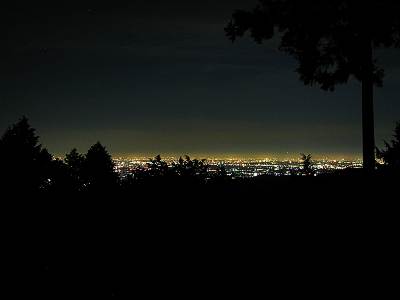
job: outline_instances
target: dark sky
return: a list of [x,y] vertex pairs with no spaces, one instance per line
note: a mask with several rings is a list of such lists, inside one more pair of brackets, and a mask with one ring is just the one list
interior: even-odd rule
[[[75,147],[84,152],[99,139],[114,154],[143,154],[147,156],[158,154],[245,155],[288,154],[297,156],[299,152],[332,155],[359,155],[361,151],[361,92],[359,83],[353,81],[332,93],[305,86],[299,81],[294,60],[276,50],[276,40],[259,47],[247,38],[233,44],[225,37],[223,30],[234,8],[253,8],[256,0],[180,1],[131,1],[129,5],[76,4],[38,7],[25,6],[2,9],[0,89],[0,127],[2,131],[21,116],[26,115],[40,134],[42,143],[54,154],[63,154]],[[386,69],[385,87],[376,91],[376,120],[377,144],[382,146],[382,139],[389,139],[396,120],[400,120],[400,103],[398,93],[400,82],[400,65],[399,52],[394,50],[378,51],[378,57]]]

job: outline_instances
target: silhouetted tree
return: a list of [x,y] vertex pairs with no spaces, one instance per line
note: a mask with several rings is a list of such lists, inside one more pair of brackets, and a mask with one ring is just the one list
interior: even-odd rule
[[163,177],[168,175],[169,173],[169,169],[168,164],[164,161],[162,159],[160,155],[157,155],[154,159],[150,159],[150,161],[147,165],[146,174],[152,177]]
[[399,170],[400,172],[400,122],[397,122],[394,132],[393,138],[390,142],[390,143],[385,141],[385,148],[387,149],[383,150],[377,149],[377,158],[382,159],[386,167],[393,170]]
[[203,181],[207,178],[208,174],[208,166],[205,159],[200,160],[196,159],[192,159],[186,155],[184,159],[181,156],[178,161],[172,164],[172,172],[176,175],[188,179],[195,179]]
[[[99,141],[88,150],[83,165],[83,173],[88,189],[92,191],[99,191],[112,189],[116,187],[119,180],[118,175],[114,169],[115,166],[111,156],[104,147]],[[72,158],[80,160],[79,155],[74,154],[73,152],[73,156],[68,158],[72,159]]]
[[52,160],[51,169],[50,174],[51,172],[51,177],[46,188],[46,190],[54,194],[59,195],[63,195],[67,193],[79,191],[80,187],[76,182],[73,177],[70,169],[63,160],[57,158]]
[[74,172],[79,173],[80,173],[83,167],[85,160],[85,156],[79,153],[76,148],[75,148],[70,151],[70,152],[66,154],[65,158],[65,162],[67,166],[71,168]]
[[47,150],[43,148],[39,143],[39,136],[36,135],[35,129],[31,127],[26,117],[24,117],[15,124],[8,128],[0,140],[0,164],[1,180],[5,187],[12,188],[18,188],[17,192],[21,191],[36,190],[44,190],[51,182],[52,157]]
[[302,153],[301,155],[302,167],[302,172],[303,174],[308,176],[313,175],[312,162],[312,158],[311,154],[306,155]]
[[79,153],[78,152],[76,148],[75,148],[70,151],[70,152],[66,154],[65,159],[64,161],[70,175],[71,184],[73,185],[73,189],[76,190],[82,190],[85,184],[84,168],[85,166],[85,156]]
[[231,21],[225,29],[227,35],[232,41],[248,32],[258,44],[276,35],[281,39],[280,50],[288,53],[296,58],[300,64],[296,71],[300,74],[300,78],[306,85],[317,85],[326,90],[334,90],[336,85],[348,82],[351,76],[362,82],[363,149],[364,169],[373,170],[375,166],[375,151],[373,97],[374,84],[380,86],[383,80],[384,72],[375,59],[373,51],[375,47],[400,47],[400,2],[392,0],[358,1],[354,0],[336,0],[330,1],[308,0],[259,0],[259,5],[252,11],[239,10],[234,13]]

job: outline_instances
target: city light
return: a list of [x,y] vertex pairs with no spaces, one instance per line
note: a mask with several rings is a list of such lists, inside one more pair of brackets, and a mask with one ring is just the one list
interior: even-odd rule
[[[229,158],[225,159],[219,158],[211,158],[207,160],[210,173],[216,172],[222,165],[229,176],[236,177],[255,177],[265,175],[283,176],[294,175],[300,175],[302,170],[302,163],[300,160],[292,159],[283,160],[263,158],[264,159],[237,159]],[[312,169],[315,175],[328,174],[338,170],[343,170],[349,168],[362,168],[362,160],[360,159],[351,160],[345,159],[338,160],[328,159],[318,159],[312,161]],[[136,170],[142,168],[146,168],[150,158],[131,158],[120,157],[114,159],[116,170],[120,175],[121,177],[125,177],[129,174],[131,174]],[[178,158],[174,157],[166,157],[162,159],[171,166],[173,162],[176,162]]]

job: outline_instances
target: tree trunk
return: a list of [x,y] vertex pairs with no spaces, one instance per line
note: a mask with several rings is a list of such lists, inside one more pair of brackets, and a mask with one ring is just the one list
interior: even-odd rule
[[375,143],[374,120],[374,105],[373,101],[374,95],[374,80],[373,75],[374,71],[373,64],[373,53],[372,42],[368,39],[365,45],[364,51],[365,55],[363,65],[362,95],[362,119],[363,141],[363,166],[365,171],[369,172],[373,172],[375,168]]

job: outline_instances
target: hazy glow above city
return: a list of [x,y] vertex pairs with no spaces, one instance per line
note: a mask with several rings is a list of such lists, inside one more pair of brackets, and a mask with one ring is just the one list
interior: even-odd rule
[[[275,153],[251,153],[247,154],[239,153],[183,153],[179,154],[175,153],[161,153],[117,153],[113,154],[113,157],[116,158],[137,159],[152,158],[157,155],[161,155],[161,157],[174,159],[187,155],[192,158],[197,158],[229,160],[299,160],[302,153],[281,153],[283,154]],[[360,160],[362,156],[359,154],[347,154],[341,153],[333,154],[335,153],[327,154],[315,154],[306,152],[305,154],[311,154],[314,160]]]
[[[70,4],[61,10],[53,7],[43,7],[34,5],[4,12],[8,25],[0,28],[7,39],[7,47],[1,47],[6,54],[0,71],[2,75],[0,122],[0,130],[4,130],[25,114],[40,134],[41,140],[51,153],[61,157],[76,147],[80,153],[86,153],[90,146],[99,140],[113,156],[143,157],[188,155],[192,157],[297,159],[301,153],[311,154],[314,158],[355,159],[361,157],[362,145],[360,84],[354,80],[338,88],[332,93],[304,85],[296,73],[297,62],[291,57],[276,50],[277,40],[259,46],[245,39],[232,44],[223,31],[236,8],[252,9],[257,0],[226,0],[198,2],[172,0],[168,1],[131,1],[126,4],[101,6],[100,2],[89,9],[84,6]],[[376,146],[382,148],[384,140],[390,140],[392,131],[400,113],[398,95],[400,60],[397,52],[382,50],[377,53],[377,58],[385,70],[385,87],[375,91]]]

